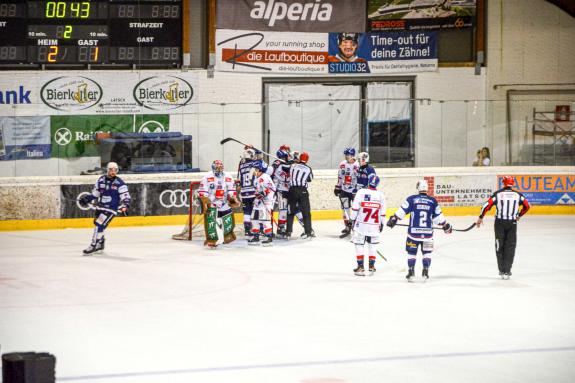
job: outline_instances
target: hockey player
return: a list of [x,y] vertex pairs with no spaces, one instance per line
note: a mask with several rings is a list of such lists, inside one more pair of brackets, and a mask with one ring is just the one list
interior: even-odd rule
[[131,198],[127,186],[122,179],[117,176],[119,168],[116,162],[109,162],[107,166],[107,174],[102,176],[97,180],[91,193],[80,198],[79,203],[83,206],[88,206],[94,202],[95,214],[94,224],[95,226],[90,246],[83,251],[84,255],[89,255],[97,251],[104,250],[105,241],[104,232],[107,227],[113,219],[119,213],[127,214],[126,213],[130,205]]
[[251,227],[252,229],[251,217],[255,196],[254,177],[252,168],[258,161],[256,158],[255,150],[247,145],[246,147],[243,156],[238,166],[238,176],[243,213],[243,222],[245,235],[249,237],[251,236]]
[[362,152],[358,154],[359,167],[357,181],[357,190],[368,187],[368,179],[371,174],[376,174],[375,170],[369,163],[369,154],[366,152]]
[[357,267],[354,271],[355,275],[361,276],[365,276],[364,259],[364,255],[368,254],[369,260],[369,274],[372,275],[375,271],[376,247],[379,242],[379,235],[382,231],[384,226],[386,211],[386,206],[384,194],[376,189],[381,181],[377,175],[371,174],[368,179],[367,188],[360,189],[357,193],[353,201],[351,215],[352,225],[354,232],[352,239],[356,250]]
[[[233,231],[234,223],[232,207],[239,207],[240,203],[237,199],[234,180],[232,176],[224,172],[224,167],[223,162],[219,160],[215,160],[212,164],[212,170],[205,175],[201,181],[198,191],[199,197],[202,202],[203,209],[205,216],[206,239],[204,244],[211,248],[215,248],[222,243],[230,243],[236,239],[235,235]],[[218,228],[223,228],[223,232],[218,232]],[[221,218],[221,226],[217,223]]]
[[273,179],[276,186],[277,193],[278,215],[278,224],[276,236],[278,238],[285,238],[286,233],[287,213],[288,204],[287,197],[289,189],[289,169],[291,162],[290,148],[286,145],[282,145],[276,153],[278,159],[271,164],[274,170],[273,175]]
[[343,218],[345,226],[341,233],[340,238],[344,238],[351,233],[350,208],[355,194],[357,190],[357,178],[359,169],[359,165],[355,158],[355,148],[346,148],[344,151],[345,160],[340,163],[338,175],[338,181],[334,189],[334,194],[339,198],[343,213]]
[[429,278],[429,269],[431,262],[431,254],[433,250],[433,224],[441,225],[445,233],[450,234],[452,231],[452,227],[446,220],[442,213],[441,208],[435,198],[427,194],[428,184],[426,180],[419,180],[416,186],[418,194],[409,196],[391,218],[390,218],[386,225],[393,229],[399,219],[400,220],[410,213],[410,219],[406,243],[406,249],[408,256],[408,266],[409,270],[406,277],[409,282],[413,281],[418,248],[421,247],[421,251],[423,255],[422,263],[423,267],[422,276],[425,280]]
[[253,207],[251,219],[252,223],[252,238],[248,240],[248,245],[260,245],[260,224],[262,228],[265,239],[261,243],[263,246],[271,246],[273,233],[271,224],[275,195],[276,187],[270,176],[265,172],[266,168],[262,162],[259,162],[254,165],[254,171],[255,179],[254,183],[255,191],[255,199]]

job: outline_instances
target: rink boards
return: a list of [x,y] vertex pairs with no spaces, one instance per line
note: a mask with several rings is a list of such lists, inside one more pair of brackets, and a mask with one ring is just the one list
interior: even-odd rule
[[[517,189],[526,195],[533,207],[529,214],[575,214],[575,167],[491,167],[487,168],[428,168],[406,169],[376,169],[382,180],[380,187],[386,198],[389,217],[407,196],[414,193],[416,181],[424,177],[428,182],[430,195],[436,196],[446,215],[478,215],[480,206],[499,187],[501,175],[513,175],[516,179]],[[92,212],[82,208],[75,201],[82,194],[90,192],[97,176],[74,176],[70,177],[29,177],[5,178],[0,180],[0,230],[58,229],[63,228],[88,227],[92,225]],[[133,200],[129,217],[116,218],[111,226],[184,225],[189,205],[189,181],[199,181],[203,173],[185,174],[121,175],[129,186]],[[310,188],[310,196],[313,219],[341,219],[339,199],[333,194],[333,187],[337,181],[336,170],[317,170]],[[238,210],[236,219],[239,223],[242,215]]]

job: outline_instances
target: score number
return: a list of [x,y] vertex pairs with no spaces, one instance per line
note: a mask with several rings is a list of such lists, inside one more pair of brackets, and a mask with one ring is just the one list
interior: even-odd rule
[[45,16],[47,18],[74,18],[85,19],[89,18],[90,14],[90,2],[71,2],[71,3],[59,1],[57,2],[52,1],[46,3]]

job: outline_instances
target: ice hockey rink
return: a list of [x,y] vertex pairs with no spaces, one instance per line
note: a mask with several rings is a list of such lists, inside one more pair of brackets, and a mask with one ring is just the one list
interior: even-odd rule
[[[21,351],[45,351],[55,354],[57,382],[69,382],[334,383],[397,382],[574,382],[575,374],[575,216],[536,216],[527,214],[519,224],[517,252],[511,281],[499,280],[494,252],[493,217],[487,217],[485,227],[468,232],[438,233],[428,282],[420,280],[421,264],[418,257],[417,282],[408,284],[405,279],[405,227],[385,228],[379,248],[388,261],[378,258],[374,277],[357,277],[351,273],[356,264],[353,244],[338,238],[341,222],[319,221],[314,223],[317,239],[276,242],[274,247],[248,247],[243,239],[215,251],[203,250],[201,241],[174,241],[170,238],[180,227],[138,227],[109,229],[105,253],[87,257],[80,254],[89,242],[91,229],[0,232],[0,340],[2,353]],[[474,222],[475,217],[450,217],[454,228],[465,228]]]

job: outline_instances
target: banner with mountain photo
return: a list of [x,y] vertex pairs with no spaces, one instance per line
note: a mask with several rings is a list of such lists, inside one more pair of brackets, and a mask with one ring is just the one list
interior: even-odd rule
[[465,28],[474,26],[476,22],[476,0],[368,0],[368,22],[371,31],[408,30],[423,30],[453,28]]

